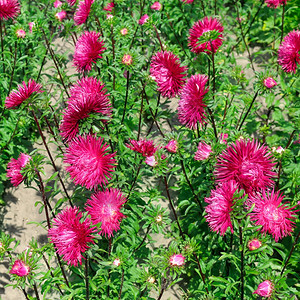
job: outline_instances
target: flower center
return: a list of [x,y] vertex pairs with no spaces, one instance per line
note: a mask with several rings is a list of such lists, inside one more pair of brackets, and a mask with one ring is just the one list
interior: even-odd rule
[[264,218],[268,220],[269,221],[277,223],[281,222],[282,216],[280,213],[280,212],[276,206],[272,204],[268,205],[266,205],[263,210],[263,214]]
[[241,165],[239,170],[238,171],[238,176],[239,180],[243,185],[248,186],[253,185],[257,185],[259,180],[261,179],[262,175],[261,169],[259,165],[255,163],[247,161],[243,161]]

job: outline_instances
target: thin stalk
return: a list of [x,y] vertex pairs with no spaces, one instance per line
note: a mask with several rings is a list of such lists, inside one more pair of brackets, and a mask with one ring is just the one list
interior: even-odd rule
[[[26,289],[21,288],[24,295],[27,300],[30,300],[26,291],[24,290]],[[0,20],[1,22],[1,17]]]
[[161,94],[159,92],[158,94],[156,106],[156,109],[154,115],[154,119],[153,119],[151,124],[149,128],[146,136],[148,136],[150,133],[152,129],[153,125],[155,121],[154,120],[156,119],[158,111],[158,106],[159,108]]
[[281,33],[280,44],[282,43],[284,31],[284,23],[285,9],[285,5],[283,1],[282,8],[282,13],[281,28]]
[[8,95],[10,93],[13,79],[14,75],[15,68],[16,64],[17,52],[17,42],[16,40],[15,45],[14,58],[13,67],[10,79],[9,87],[8,91]]
[[159,295],[157,299],[158,300],[160,300],[162,297],[166,287],[166,279],[163,277],[162,279],[161,290]]
[[218,142],[218,135],[215,123],[214,117],[212,112],[210,108],[208,106],[207,109],[209,113],[212,124],[212,126],[213,128],[216,141]]
[[20,115],[19,117],[16,124],[13,132],[10,137],[8,141],[0,150],[1,151],[5,149],[10,143],[14,136],[17,130],[19,122],[20,122],[20,117],[21,119]]
[[108,237],[108,259],[110,257],[112,248],[112,237],[110,237],[112,236]]
[[200,0],[201,8],[202,8],[203,16],[206,16],[205,7],[203,1],[204,0]]
[[239,235],[241,251],[241,277],[240,279],[241,283],[240,288],[241,286],[241,298],[239,299],[243,300],[244,298],[244,252],[243,237],[242,228],[243,227],[239,226]]
[[120,287],[118,298],[118,300],[120,300],[121,299],[122,291],[124,280],[124,267],[122,270],[121,282]]
[[70,285],[67,279],[64,269],[62,264],[61,259],[57,252],[55,250],[56,256],[58,260],[59,265],[62,272],[62,274],[66,283],[67,286],[70,287]]
[[[112,48],[112,52],[113,64],[115,60],[115,43],[114,36],[113,25],[111,25],[111,36]],[[113,72],[113,90],[115,90],[115,72]]]
[[86,300],[89,300],[89,282],[88,267],[88,257],[86,254],[85,265],[85,279],[86,295]]
[[239,126],[238,131],[240,131],[242,126],[243,126],[243,124],[247,117],[252,107],[255,100],[258,95],[259,91],[259,89],[258,89],[255,94],[249,107],[240,125]]
[[[196,260],[200,273],[202,280],[204,284],[205,285],[206,285],[205,278],[205,276],[200,265],[199,259],[197,255],[195,254],[197,253],[193,253],[194,256]],[[208,288],[205,286],[205,291],[206,289],[207,294],[209,294]]]
[[147,228],[146,232],[143,239],[140,243],[133,251],[133,253],[137,251],[143,244],[144,243],[151,228],[151,223],[150,223]]
[[143,94],[142,92],[141,99],[141,105],[140,109],[139,120],[138,131],[137,140],[139,140],[141,131],[142,120],[143,108],[143,103],[144,99]]
[[129,71],[127,69],[126,88],[125,101],[123,114],[122,116],[121,123],[122,125],[125,117],[126,109],[128,98],[129,89],[130,75]]
[[132,184],[131,183],[131,187],[128,193],[127,198],[128,199],[129,199],[129,195],[130,196],[134,186],[137,180],[141,167],[142,161],[140,161],[136,175]]
[[43,67],[45,63],[48,51],[48,49],[47,47],[41,64],[38,75],[36,81],[37,82],[39,81]]
[[35,292],[36,298],[37,300],[41,300],[40,299],[37,288],[36,284],[34,282],[33,287]]
[[56,166],[53,158],[49,148],[46,142],[45,138],[43,134],[38,120],[33,109],[31,109],[31,111],[33,115],[35,122],[38,128],[38,130],[42,139],[42,140],[47,152],[50,159],[53,167],[62,185],[64,191],[69,201],[70,206],[73,207],[73,205],[67,191],[64,183],[62,179]]
[[214,14],[217,15],[217,0],[214,0]]
[[212,76],[213,84],[213,100],[215,100],[216,85],[215,76],[216,72],[215,74],[215,64],[214,53],[214,49],[211,39],[210,42],[211,50],[212,60],[212,64],[213,72]]
[[153,25],[156,35],[160,45],[162,52],[164,49],[163,48],[163,44],[162,43],[157,29],[155,25]]
[[4,54],[4,43],[3,38],[2,25],[2,21],[0,17],[0,29],[1,45],[2,59],[3,73],[5,73],[5,69]]

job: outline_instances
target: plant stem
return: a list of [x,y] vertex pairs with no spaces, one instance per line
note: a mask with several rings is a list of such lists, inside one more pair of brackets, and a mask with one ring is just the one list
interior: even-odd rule
[[119,292],[118,299],[119,300],[121,299],[122,291],[124,280],[124,269],[122,269],[121,283]]
[[156,109],[154,115],[154,119],[153,119],[151,124],[149,128],[146,136],[148,136],[149,135],[151,131],[156,118],[157,117],[158,109],[160,102],[161,93],[158,93],[157,101],[156,105]]
[[143,107],[144,96],[143,98],[143,94],[142,92],[141,99],[141,104],[139,118],[138,132],[137,139],[139,142],[141,130],[142,121]]
[[137,180],[141,167],[142,161],[140,161],[137,172],[136,171],[136,175],[129,191],[127,196],[127,200],[128,200],[130,195]]
[[207,106],[207,109],[209,113],[212,124],[212,126],[213,128],[216,141],[218,142],[218,136],[216,127],[214,117],[212,112],[210,108]]
[[214,14],[217,15],[217,0],[214,0]]
[[160,300],[161,299],[166,287],[166,280],[163,276],[162,279],[162,281],[160,294],[159,295],[157,299],[158,300]]
[[125,117],[126,109],[128,98],[129,88],[130,74],[128,70],[126,72],[127,76],[126,81],[127,79],[126,84],[126,89],[125,100],[124,109],[121,121],[121,123],[122,125]]
[[282,13],[281,28],[281,33],[280,44],[282,43],[284,31],[284,23],[285,9],[285,5],[283,1],[282,8]]
[[241,283],[241,298],[239,299],[243,300],[244,298],[244,250],[243,239],[242,228],[243,227],[239,226],[239,235],[241,251]]
[[15,68],[16,64],[17,50],[18,46],[17,48],[17,40],[15,43],[14,59],[13,67],[10,79],[9,87],[8,91],[8,95],[10,93],[13,79],[14,75]]
[[89,300],[89,282],[88,267],[88,257],[86,254],[85,259],[86,257],[85,262],[85,279],[86,295],[86,300]]
[[133,251],[133,253],[137,251],[143,244],[144,243],[151,228],[151,223],[150,223],[147,228],[145,235],[143,239],[138,246],[139,247],[136,247]]
[[164,49],[163,48],[163,44],[162,43],[157,29],[155,25],[153,25],[156,35],[160,45],[162,52]]
[[[28,295],[26,291],[24,290],[26,289],[21,288],[26,299],[29,300],[30,300],[28,297]],[[1,22],[1,17],[0,20]]]
[[3,39],[2,24],[2,20],[0,17],[0,29],[1,45],[2,59],[3,73],[5,73],[5,68],[4,53],[4,43]]
[[238,131],[240,131],[242,126],[243,126],[243,124],[247,117],[252,107],[255,100],[258,95],[259,91],[259,89],[258,89],[255,94],[249,107],[240,125],[239,126]]
[[40,300],[37,288],[36,284],[34,283],[33,285],[36,297],[37,300]]
[[39,81],[43,67],[45,63],[48,51],[48,49],[47,47],[41,64],[38,75],[36,81],[37,82]]
[[[205,280],[205,276],[200,265],[199,259],[197,255],[195,254],[197,253],[193,253],[194,256],[196,260],[200,273],[202,280],[204,284],[204,285],[206,284]],[[205,286],[205,289],[207,293],[208,295],[209,293],[208,288]]]
[[110,235],[108,238],[108,259],[110,257],[112,246],[112,238]]

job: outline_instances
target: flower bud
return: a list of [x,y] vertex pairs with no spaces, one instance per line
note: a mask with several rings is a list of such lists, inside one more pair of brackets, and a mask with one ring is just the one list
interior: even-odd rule
[[261,247],[262,244],[260,240],[259,242],[259,240],[255,238],[255,239],[249,241],[248,244],[248,249],[251,251],[255,250]]
[[176,254],[172,255],[169,259],[169,263],[172,267],[176,266],[180,266],[179,267],[184,265],[185,257],[181,254]]
[[18,260],[15,261],[10,271],[9,272],[10,274],[14,274],[20,277],[24,277],[28,275],[30,273],[30,269],[28,265],[26,265],[24,261],[18,259]]
[[266,280],[259,284],[257,290],[254,291],[253,294],[258,294],[260,296],[265,297],[269,297],[271,296],[274,289],[274,286],[272,282],[268,280]]

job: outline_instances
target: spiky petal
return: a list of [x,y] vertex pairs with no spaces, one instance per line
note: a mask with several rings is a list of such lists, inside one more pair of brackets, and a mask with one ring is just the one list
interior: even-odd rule
[[177,96],[184,84],[186,75],[187,67],[182,65],[181,67],[179,58],[171,52],[167,51],[157,52],[151,59],[150,72],[151,76],[153,76],[158,86],[158,91],[165,97],[172,97]]
[[9,18],[14,19],[20,12],[20,5],[18,1],[16,0],[0,0],[0,19],[3,19],[8,20]]
[[15,187],[22,183],[23,179],[24,181],[24,177],[21,173],[21,170],[24,168],[31,158],[29,155],[22,153],[21,153],[17,159],[12,158],[10,162],[8,163],[7,168],[7,177],[9,177],[11,182]]
[[82,214],[77,207],[72,208],[66,208],[53,219],[53,223],[52,227],[48,231],[49,238],[56,248],[59,255],[62,255],[64,260],[70,265],[77,266],[78,264],[82,264],[83,253],[90,248],[87,243],[94,243],[92,233],[97,231],[96,227],[91,227],[91,220],[89,219],[81,220]]
[[185,257],[181,254],[174,254],[169,258],[169,262],[170,266],[174,267],[175,266],[180,267],[184,265],[185,261]]
[[85,23],[90,13],[92,2],[93,4],[94,0],[82,0],[84,1],[80,1],[78,7],[75,12],[74,19],[75,25],[77,25],[77,26]]
[[29,275],[30,271],[30,267],[23,261],[19,259],[17,259],[14,263],[9,272],[10,274],[14,274],[20,277],[24,277],[28,275]]
[[262,225],[261,231],[264,233],[268,233],[272,235],[276,242],[284,237],[288,235],[292,232],[295,225],[296,213],[295,207],[290,208],[287,203],[281,203],[284,197],[279,191],[275,192],[274,190],[271,192],[263,190],[261,194],[254,194],[250,196],[247,202],[247,206],[250,207],[254,204],[255,205],[253,210],[250,214],[250,218],[255,224],[257,226]]
[[[106,117],[111,117],[112,113],[112,107],[104,84],[99,80],[93,77],[83,77],[82,79],[77,81],[77,84],[75,84],[71,87],[70,92],[71,95],[68,102],[68,108],[64,111],[62,123],[60,127],[62,137],[68,142],[72,140],[78,134],[79,130],[79,124],[81,120],[88,118],[91,113],[98,113]],[[106,124],[106,120],[103,119],[102,122]]]
[[274,182],[273,182],[272,178],[277,176],[277,174],[271,170],[275,166],[272,155],[267,147],[254,140],[247,140],[241,139],[236,141],[236,143],[229,146],[222,152],[218,159],[215,173],[217,181],[221,182],[225,182],[229,180],[235,180],[238,184],[240,189],[244,189],[247,193],[272,186]]
[[34,92],[38,93],[42,93],[42,85],[36,83],[33,79],[29,79],[27,86],[23,80],[22,85],[18,85],[18,90],[13,90],[7,98],[6,97],[5,104],[6,108],[15,108],[19,106],[20,105],[31,96]]
[[195,154],[194,157],[195,160],[199,160],[200,161],[208,159],[212,150],[211,146],[207,144],[204,142],[199,142],[198,147],[198,149]]
[[258,294],[259,296],[266,297],[271,297],[272,294],[274,289],[274,285],[271,281],[267,280],[264,281],[258,285],[258,288],[252,293],[254,294]]
[[113,12],[112,11],[112,10],[115,6],[114,2],[111,2],[107,4],[103,9],[105,11]]
[[[207,52],[211,53],[213,47],[213,52],[216,53],[217,49],[221,46],[223,41],[222,38],[223,37],[222,33],[224,29],[217,19],[213,18],[204,17],[204,19],[202,20],[197,21],[190,30],[189,41],[189,48],[190,46],[192,52],[198,54],[202,52]],[[216,39],[212,40],[209,42],[200,43],[199,40],[203,35],[207,35],[207,32],[212,31],[214,30],[220,33]],[[212,44],[212,49],[211,47]]]
[[208,77],[205,75],[196,74],[191,76],[188,80],[180,93],[180,97],[178,109],[178,118],[181,123],[191,129],[197,129],[197,123],[204,124],[206,116],[204,109],[206,105],[203,100],[204,96],[208,92],[209,88],[204,86],[207,84]]
[[281,66],[283,70],[284,71],[288,73],[296,73],[297,65],[298,64],[300,64],[300,30],[293,30],[293,31],[288,34],[288,35],[284,37],[284,40],[279,47],[278,54],[278,62]]
[[211,229],[212,230],[224,236],[228,226],[233,234],[233,226],[231,221],[231,217],[230,215],[232,210],[235,203],[233,196],[236,191],[237,191],[238,187],[237,183],[231,180],[232,181],[225,182],[215,190],[211,190],[211,197],[205,198],[205,202],[209,204],[205,209],[207,215],[205,217]]
[[138,141],[131,139],[128,141],[131,143],[126,144],[126,147],[130,148],[132,150],[142,154],[145,157],[149,157],[154,155],[155,153],[155,152],[160,148],[155,146],[153,140],[145,140],[143,139]]
[[70,165],[66,167],[66,169],[75,183],[84,186],[88,189],[97,189],[98,185],[105,185],[111,177],[111,173],[114,171],[115,165],[115,158],[114,160],[115,153],[108,153],[108,144],[103,143],[103,139],[90,135],[85,136],[79,136],[73,139],[66,151],[64,158],[64,162]]
[[287,2],[287,0],[265,0],[265,4],[266,3],[268,7],[275,8],[279,7],[279,6],[284,4],[285,6]]
[[95,63],[97,59],[102,58],[101,54],[105,51],[104,42],[101,40],[99,40],[100,34],[93,31],[90,32],[86,31],[79,37],[75,47],[75,51],[73,59],[73,63],[76,68],[78,72],[90,71],[91,69],[92,63]]
[[76,0],[67,0],[67,1],[70,6],[74,6],[76,2]]
[[127,200],[126,198],[119,189],[108,189],[104,191],[99,191],[93,194],[86,204],[86,209],[90,215],[93,223],[96,224],[101,223],[101,230],[99,234],[104,235],[109,237],[113,236],[113,232],[120,230],[120,222],[125,216],[120,210],[122,206]]

